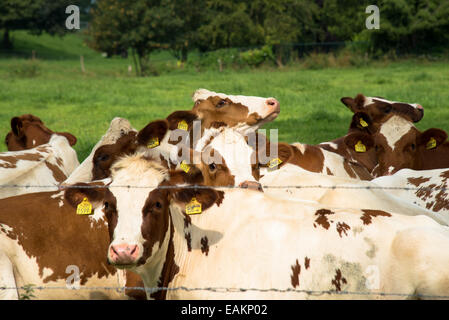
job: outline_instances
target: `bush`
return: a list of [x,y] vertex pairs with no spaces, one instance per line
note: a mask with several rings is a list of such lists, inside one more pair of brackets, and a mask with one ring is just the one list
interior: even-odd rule
[[263,63],[269,61],[274,62],[275,60],[274,55],[272,51],[272,47],[268,45],[266,45],[262,47],[263,48],[250,50],[240,53],[240,58],[241,58],[243,62],[252,67],[257,67],[261,65]]

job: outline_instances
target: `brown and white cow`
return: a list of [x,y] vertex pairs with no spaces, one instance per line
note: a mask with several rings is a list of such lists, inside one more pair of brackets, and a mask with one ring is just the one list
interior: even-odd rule
[[[184,299],[282,299],[303,298],[313,299],[344,298],[378,299],[410,297],[429,298],[449,295],[449,251],[449,229],[424,216],[411,217],[378,210],[336,209],[324,206],[277,200],[260,192],[236,189],[225,192],[201,188],[192,189],[180,186],[180,172],[169,172],[157,162],[140,155],[132,155],[117,161],[112,167],[112,182],[107,188],[75,189],[64,196],[75,206],[86,196],[94,205],[95,211],[105,210],[111,238],[107,259],[116,267],[134,270],[142,277],[147,288],[229,288],[229,290],[161,290],[150,294],[149,298]],[[172,179],[178,187],[170,189]],[[137,188],[120,188],[124,185],[132,185]],[[271,291],[272,287],[284,292]]]
[[355,98],[345,97],[341,99],[342,103],[346,105],[354,114],[347,135],[329,142],[324,142],[318,145],[321,148],[339,154],[347,159],[358,163],[364,166],[370,173],[377,164],[377,158],[374,150],[370,149],[364,152],[357,152],[345,143],[345,139],[352,133],[362,133],[375,134],[379,130],[381,125],[387,121],[393,115],[398,115],[411,123],[420,121],[423,117],[424,111],[423,107],[418,104],[414,104],[390,101],[382,98],[374,97],[366,97],[359,93]]
[[[127,298],[123,290],[115,290],[101,289],[101,287],[124,287],[127,280],[123,272],[119,272],[107,263],[106,252],[109,242],[108,230],[104,214],[100,209],[92,215],[76,215],[76,209],[64,199],[64,191],[30,193],[0,200],[0,287],[14,288],[0,291],[0,299],[16,299],[26,291],[14,289],[31,284],[46,287],[42,290],[36,289],[33,293],[37,299],[123,299]],[[80,290],[68,290],[66,284],[74,285],[75,268],[79,268]],[[98,186],[107,183],[94,182]],[[88,287],[100,287],[89,291]]]
[[447,142],[447,133],[443,130],[434,128],[428,129],[422,132],[412,124],[401,117],[393,115],[386,122],[382,124],[378,132],[372,135],[366,134],[357,134],[360,139],[371,140],[366,146],[368,151],[372,145],[374,148],[378,162],[377,166],[373,169],[372,174],[376,177],[393,174],[401,169],[407,168],[415,170],[425,170],[449,168],[449,142]]
[[45,126],[41,119],[31,114],[25,114],[11,119],[11,131],[6,135],[5,142],[8,148],[8,151],[19,151],[34,148],[43,144],[47,144],[52,136],[53,134],[61,135],[67,138],[71,146],[75,145],[77,140],[76,137],[69,133],[65,132],[54,132]]
[[0,185],[4,186],[0,190],[0,198],[27,193],[42,191],[57,190],[57,186],[67,178],[75,169],[79,164],[76,152],[71,146],[66,137],[58,134],[53,134],[48,143],[36,147],[31,149],[19,151],[11,151],[0,153]]
[[422,207],[437,213],[441,216],[449,219],[449,168],[444,169],[424,170],[418,170],[402,169],[390,176],[382,176],[371,181],[377,185],[387,188],[388,192],[404,200]]

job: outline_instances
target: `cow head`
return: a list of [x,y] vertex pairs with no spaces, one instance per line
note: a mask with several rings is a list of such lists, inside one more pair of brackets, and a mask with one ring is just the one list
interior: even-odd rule
[[194,197],[201,203],[203,211],[222,200],[222,193],[211,189],[201,188],[186,189],[181,187],[193,182],[185,172],[179,170],[169,171],[158,162],[141,155],[135,155],[125,156],[114,163],[110,169],[112,182],[105,188],[70,188],[65,191],[65,199],[75,207],[86,197],[95,210],[101,210],[107,219],[110,237],[110,244],[108,252],[108,261],[119,268],[134,268],[138,273],[140,266],[147,264],[151,260],[164,262],[166,254],[170,235],[169,231],[170,225],[169,205],[173,201],[185,210],[185,205]]
[[354,99],[350,97],[345,97],[341,98],[341,102],[347,106],[353,113],[364,112],[370,117],[374,125],[377,126],[387,121],[391,115],[399,115],[412,122],[417,122],[421,120],[425,111],[422,106],[418,104],[412,104],[401,102],[396,102],[377,97],[366,97],[362,94],[358,94]]
[[11,131],[6,135],[5,142],[9,151],[17,151],[30,149],[49,142],[52,135],[57,134],[66,137],[71,146],[75,145],[77,140],[76,137],[69,133],[63,132],[54,132],[46,127],[38,117],[30,114],[26,114],[19,117],[15,117],[11,119]]
[[273,120],[279,115],[280,109],[280,103],[274,98],[265,98],[249,96],[234,96],[210,91],[203,89],[199,89],[194,94],[193,99],[195,103],[192,111],[197,114],[200,119],[205,122],[204,128],[209,128],[215,126],[223,126],[234,127],[244,134],[255,131],[264,124]]
[[442,130],[434,128],[421,132],[413,126],[408,127],[400,121],[394,122],[393,118],[392,123],[386,122],[378,133],[374,135],[374,140],[378,161],[378,165],[374,170],[372,175],[377,176],[390,175],[400,170],[406,168],[417,170],[421,169],[426,156],[430,157],[435,156],[430,153],[440,150],[438,148],[443,144],[447,138],[447,133]]

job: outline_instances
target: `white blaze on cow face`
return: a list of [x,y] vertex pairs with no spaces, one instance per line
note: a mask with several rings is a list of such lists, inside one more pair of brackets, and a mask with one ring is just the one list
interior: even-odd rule
[[414,128],[414,125],[405,119],[399,116],[393,116],[386,122],[381,126],[379,133],[384,136],[387,141],[389,147],[394,151],[397,142],[413,128]]
[[364,103],[364,107],[365,107],[372,104],[376,102],[376,100],[379,101],[391,104],[405,104],[410,106],[416,109],[423,109],[423,108],[420,104],[414,103],[407,103],[395,101],[391,101],[386,99],[374,97],[366,97]]
[[111,225],[115,222],[109,217],[110,228],[113,228],[112,233],[112,240],[108,252],[108,260],[115,265],[135,265],[143,254],[144,250],[143,245],[145,241],[141,231],[142,227],[143,219],[142,211],[149,194],[165,177],[167,173],[165,168],[158,163],[151,161],[140,155],[134,155],[125,157],[114,164],[111,169],[113,181],[108,188],[116,200],[115,210],[116,218],[116,225]]

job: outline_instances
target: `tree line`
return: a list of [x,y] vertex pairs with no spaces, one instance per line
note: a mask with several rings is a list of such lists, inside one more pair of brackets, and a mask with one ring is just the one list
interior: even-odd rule
[[[112,0],[78,1],[89,22],[86,32],[88,45],[94,49],[112,55],[131,53],[137,67],[144,73],[148,66],[151,52],[162,49],[168,50],[181,61],[186,61],[191,50],[203,52],[233,47],[248,48],[268,46],[282,50],[281,44],[338,42],[343,41],[358,41],[367,43],[366,49],[369,53],[384,52],[393,50],[397,53],[426,52],[447,47],[449,43],[449,1],[444,0],[250,0]],[[44,31],[57,34],[64,32],[65,6],[77,1],[57,0],[0,0],[0,29],[4,29],[3,44],[8,44],[8,30],[28,29],[36,33]],[[364,24],[369,14],[365,12],[366,7],[374,4],[380,8],[380,29],[368,30]]]

